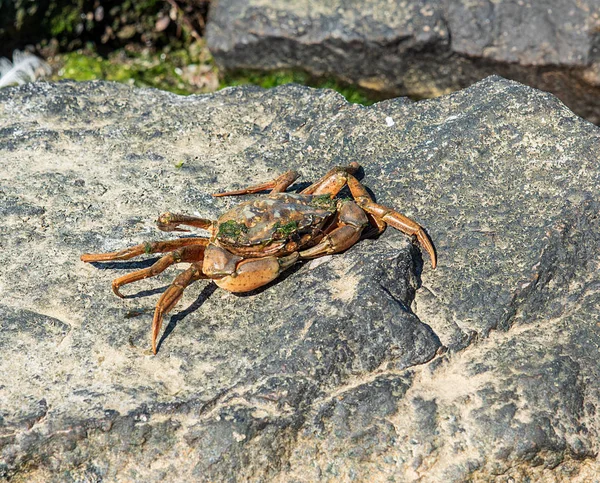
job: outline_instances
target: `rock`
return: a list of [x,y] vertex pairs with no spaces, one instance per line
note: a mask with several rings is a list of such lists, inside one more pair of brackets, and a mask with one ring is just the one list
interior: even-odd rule
[[[248,87],[230,88],[208,96],[185,97],[109,83],[36,83],[0,91],[0,206],[4,221],[0,227],[0,333],[0,476],[13,481],[345,481],[349,480],[442,481],[591,481],[599,472],[599,318],[598,314],[600,131],[568,110],[553,96],[495,76],[455,94],[417,103],[398,98],[367,107],[349,104],[336,92],[290,85],[270,90]],[[297,189],[335,165],[361,162],[365,183],[381,203],[396,207],[426,227],[437,247],[439,264],[435,272],[408,238],[391,228],[378,239],[362,241],[343,254],[296,266],[277,282],[248,295],[232,295],[205,281],[193,284],[166,322],[157,356],[149,355],[149,330],[155,301],[178,269],[124,288],[128,298],[118,300],[109,289],[111,279],[152,263],[142,258],[124,262],[85,264],[78,260],[83,252],[111,251],[148,240],[173,237],[156,230],[153,220],[167,210],[215,217],[239,200],[210,197],[210,193],[266,180],[291,167],[303,173]]]
[[418,98],[432,97],[463,88],[492,74],[498,74],[553,93],[580,115],[600,124],[600,9],[597,0],[531,2],[475,0],[438,2],[370,0],[366,2],[333,2],[242,0],[219,0],[212,3],[207,33],[208,46],[222,68],[233,71],[241,69],[302,69],[318,76],[333,76],[387,96],[406,95]]

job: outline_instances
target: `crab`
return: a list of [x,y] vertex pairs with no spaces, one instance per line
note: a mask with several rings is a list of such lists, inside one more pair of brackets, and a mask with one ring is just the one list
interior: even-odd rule
[[[239,190],[213,194],[217,197],[248,194],[271,190],[265,197],[241,203],[225,213],[217,221],[181,214],[165,213],[159,216],[156,226],[163,231],[189,232],[180,225],[208,230],[210,237],[186,237],[165,241],[146,242],[117,252],[81,255],[82,262],[127,260],[142,254],[167,253],[151,266],[116,278],[112,283],[113,293],[122,298],[120,288],[124,285],[159,274],[171,265],[182,262],[190,263],[189,268],[179,274],[158,300],[154,313],[151,336],[153,354],[157,353],[157,340],[165,314],[173,309],[188,286],[197,279],[212,279],[217,286],[234,293],[253,291],[271,282],[297,262],[346,251],[361,239],[377,235],[383,232],[388,224],[408,235],[414,236],[429,255],[434,270],[437,263],[435,250],[432,241],[421,226],[410,218],[375,202],[354,175],[360,167],[355,161],[345,167],[335,167],[319,180],[299,193],[289,193],[285,191],[300,175],[295,171],[289,171],[271,181]],[[335,197],[347,185],[353,199]]]

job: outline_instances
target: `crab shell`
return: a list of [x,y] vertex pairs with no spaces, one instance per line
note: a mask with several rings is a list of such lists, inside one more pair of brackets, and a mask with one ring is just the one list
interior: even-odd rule
[[215,240],[219,245],[236,255],[247,257],[260,257],[268,255],[284,255],[316,243],[322,237],[324,229],[332,219],[337,210],[337,200],[332,200],[329,195],[319,196],[296,194],[277,193],[251,201],[239,204],[218,218]]
[[[268,257],[268,260],[284,257],[305,248],[310,248],[321,240],[335,219],[339,204],[344,204],[345,200],[333,199],[328,195],[315,195],[280,193],[274,193],[264,197],[239,204],[221,216],[217,221],[215,233],[206,249],[203,264],[203,272],[210,276],[219,277],[235,274],[239,261],[247,259]],[[219,285],[219,279],[214,280]]]

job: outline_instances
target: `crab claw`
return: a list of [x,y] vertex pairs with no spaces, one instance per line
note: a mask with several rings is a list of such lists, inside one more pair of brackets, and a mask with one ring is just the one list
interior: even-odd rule
[[156,221],[157,226],[161,231],[172,232],[174,231],[179,232],[189,232],[190,230],[179,228],[181,224],[211,231],[214,229],[215,223],[211,220],[187,215],[170,213],[169,211],[160,215]]
[[174,231],[183,232],[189,232],[190,230],[179,228],[177,227],[181,222],[178,215],[175,215],[169,212],[160,215],[156,221],[157,227],[162,231],[170,232]]
[[233,293],[248,292],[256,289],[274,280],[284,271],[298,261],[299,257],[299,252],[294,252],[289,255],[278,258],[273,256],[256,259],[246,259],[237,264],[235,272],[231,274],[215,280],[214,281],[218,286]]

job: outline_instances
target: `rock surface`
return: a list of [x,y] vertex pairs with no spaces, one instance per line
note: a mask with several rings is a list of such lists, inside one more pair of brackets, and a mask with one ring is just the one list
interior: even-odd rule
[[[599,183],[600,130],[576,116],[552,96],[496,76],[450,96],[414,103],[399,98],[366,108],[348,103],[335,92],[288,85],[267,91],[251,87],[227,89],[210,96],[184,97],[108,83],[32,84],[0,91],[0,292],[0,478],[16,481],[460,481],[596,481],[599,476],[600,271]],[[158,356],[149,355],[149,329],[158,293],[174,278],[175,269],[123,289],[131,297],[120,301],[110,290],[111,279],[150,263],[144,260],[90,265],[79,262],[81,252],[114,250],[147,240],[170,238],[153,227],[158,213],[169,210],[215,217],[239,200],[214,198],[208,194],[269,179],[286,169],[297,168],[308,183],[333,166],[358,161],[364,168],[364,181],[380,202],[400,209],[426,226],[438,249],[439,267],[433,271],[407,237],[391,229],[375,240],[363,240],[346,253],[297,266],[278,282],[247,296],[232,295],[204,281],[192,285],[167,321]]]
[[498,74],[556,94],[578,114],[600,124],[600,4],[598,0],[525,2],[514,0],[446,0],[442,2],[425,0],[370,0],[366,1],[334,0],[326,2],[270,0],[219,0],[212,3],[207,34],[208,45],[220,65],[228,70],[299,68],[317,75],[333,76],[388,95],[407,95],[419,98],[436,96],[469,86],[474,82],[492,74]]

